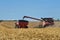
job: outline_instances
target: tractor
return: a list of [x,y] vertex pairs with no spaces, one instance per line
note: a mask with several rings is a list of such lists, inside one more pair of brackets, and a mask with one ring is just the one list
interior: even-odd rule
[[24,16],[23,15],[23,20],[17,20],[19,21],[15,23],[17,29],[18,28],[28,28],[28,26],[26,26],[30,23],[28,22],[30,21],[24,20],[24,18],[28,18],[40,21],[43,23],[38,26],[43,27],[44,27],[52,25],[54,25],[54,21],[53,18],[40,18],[42,19],[35,18],[28,16]]

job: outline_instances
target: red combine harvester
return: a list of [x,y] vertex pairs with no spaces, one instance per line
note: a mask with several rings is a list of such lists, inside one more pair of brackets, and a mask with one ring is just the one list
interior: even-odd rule
[[27,16],[24,16],[23,19],[23,20],[18,20],[17,24],[16,22],[15,24],[17,28],[28,28],[28,26],[27,26],[29,22],[26,20],[25,21],[24,18],[29,18],[40,21],[43,23],[38,26],[43,27],[45,27],[50,25],[54,25],[54,21],[53,18],[43,18],[39,19]]

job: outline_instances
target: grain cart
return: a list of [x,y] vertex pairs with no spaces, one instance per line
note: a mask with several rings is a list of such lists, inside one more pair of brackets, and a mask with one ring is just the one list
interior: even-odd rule
[[27,26],[29,22],[26,20],[24,20],[24,18],[28,18],[40,21],[43,23],[38,26],[45,27],[50,25],[54,25],[54,21],[53,18],[42,18],[40,19],[27,16],[25,16],[24,15],[23,20],[19,20],[15,25],[17,26],[15,27],[22,28],[28,28],[28,26]]
[[28,26],[27,26],[29,22],[26,20],[18,20],[15,24],[15,28],[28,28]]

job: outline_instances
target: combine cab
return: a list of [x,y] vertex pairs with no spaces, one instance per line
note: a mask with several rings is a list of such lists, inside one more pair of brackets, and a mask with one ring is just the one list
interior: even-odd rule
[[50,26],[54,25],[54,21],[53,18],[41,18],[43,21],[43,25],[42,26],[44,27],[49,26],[52,25]]
[[23,19],[23,20],[18,20],[17,24],[16,22],[15,24],[17,28],[28,28],[28,26],[27,26],[29,22],[26,20],[25,21],[24,18],[30,18],[35,20],[42,21],[42,22],[43,23],[38,26],[45,27],[50,25],[54,25],[54,21],[53,18],[43,18],[39,19],[27,16],[24,16]]

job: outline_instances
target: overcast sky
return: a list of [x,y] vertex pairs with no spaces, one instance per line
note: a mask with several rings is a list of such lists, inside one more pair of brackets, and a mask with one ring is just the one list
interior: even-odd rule
[[0,19],[22,19],[23,16],[31,16],[36,18],[47,17],[52,17],[58,19],[56,18],[60,18],[60,0],[0,0]]

